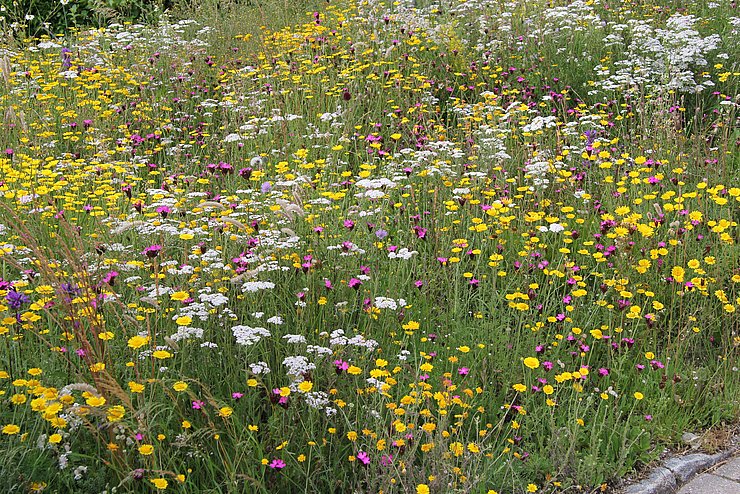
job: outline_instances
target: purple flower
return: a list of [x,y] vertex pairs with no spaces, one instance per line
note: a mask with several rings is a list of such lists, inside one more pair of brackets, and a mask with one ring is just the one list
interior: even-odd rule
[[72,51],[68,48],[64,47],[61,51],[62,59],[62,69],[65,70],[69,70],[71,67],[71,55]]
[[587,145],[592,145],[594,142],[596,135],[596,131],[594,130],[587,130],[583,133],[586,138],[587,142]]
[[30,298],[26,295],[22,293],[12,290],[6,296],[6,300],[9,304],[10,308],[14,310],[18,310],[25,304],[30,302]]
[[272,461],[268,466],[274,470],[278,470],[283,469],[286,465],[286,463],[282,460],[277,458],[272,460]]

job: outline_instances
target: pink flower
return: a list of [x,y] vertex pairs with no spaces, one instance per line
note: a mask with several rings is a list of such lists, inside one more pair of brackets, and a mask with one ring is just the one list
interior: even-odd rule
[[370,458],[368,453],[363,451],[360,451],[356,456],[359,461],[365,466],[369,464],[370,462]]
[[278,470],[283,469],[286,465],[286,463],[282,460],[277,458],[272,460],[272,461],[268,466],[273,469]]
[[192,408],[198,410],[202,409],[202,407],[206,404],[202,401],[198,400],[192,402]]
[[156,244],[146,247],[142,253],[142,254],[150,258],[153,258],[157,256],[162,249],[161,245]]

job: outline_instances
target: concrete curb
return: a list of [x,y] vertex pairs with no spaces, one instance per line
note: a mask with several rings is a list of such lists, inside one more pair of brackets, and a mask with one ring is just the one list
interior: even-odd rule
[[671,458],[659,466],[652,470],[648,478],[636,484],[626,487],[619,492],[623,494],[674,494],[681,485],[689,481],[697,474],[729,458],[740,450],[739,446],[734,446],[724,451],[713,455],[698,453]]

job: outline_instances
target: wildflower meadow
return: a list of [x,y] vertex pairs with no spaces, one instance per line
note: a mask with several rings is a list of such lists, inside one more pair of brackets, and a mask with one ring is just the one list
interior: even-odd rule
[[740,17],[734,0],[485,0],[175,1],[139,20],[117,17],[115,9],[93,27],[60,24],[82,0],[60,1],[52,24],[0,1],[0,212],[0,492],[121,493],[579,493],[616,492],[625,476],[637,475],[690,432],[702,435],[704,449],[720,448],[740,419]]

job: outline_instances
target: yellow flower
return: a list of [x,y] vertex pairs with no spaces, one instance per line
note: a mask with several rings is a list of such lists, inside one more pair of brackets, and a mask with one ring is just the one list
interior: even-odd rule
[[536,485],[531,483],[527,485],[527,492],[532,493],[536,492],[538,489]]
[[524,359],[524,365],[529,368],[531,369],[535,369],[539,367],[540,363],[538,359],[533,357],[528,357]]
[[526,386],[520,383],[516,383],[518,384],[515,384],[511,387],[516,391],[522,393],[526,391]]
[[138,335],[130,338],[129,337],[128,343],[128,347],[133,348],[131,349],[136,349],[140,348],[148,343],[149,339],[148,337],[145,337]]
[[297,456],[297,461],[301,463],[306,461],[306,456],[303,454],[301,454]]
[[29,374],[35,377],[40,375],[42,374],[42,370],[39,368],[32,368],[27,371],[28,373]]
[[430,494],[430,491],[429,487],[425,484],[418,484],[416,488],[416,494]]
[[676,266],[672,268],[671,272],[671,276],[673,277],[676,282],[681,283],[684,281],[685,270],[680,266]]
[[16,434],[20,431],[20,427],[16,425],[12,424],[7,424],[9,425],[5,425],[2,429],[2,433],[8,435],[12,435]]
[[123,406],[119,405],[116,405],[109,408],[108,411],[107,418],[109,422],[117,422],[121,420],[125,414],[125,410]]
[[179,382],[174,383],[173,388],[175,391],[180,392],[184,391],[188,388],[188,384],[182,381],[177,381]]
[[149,481],[154,485],[156,489],[160,490],[164,490],[167,488],[168,484],[167,480],[163,478],[154,478]]
[[350,441],[354,441],[353,442],[357,440],[358,436],[357,432],[353,431],[351,431],[347,433],[347,437]]
[[542,389],[543,389],[543,391],[546,395],[550,395],[554,393],[554,389],[553,386],[549,385],[545,385]]
[[188,316],[180,316],[175,321],[178,326],[188,326],[190,325],[192,321],[192,317]]
[[635,392],[634,395],[633,395],[636,400],[641,400],[645,397],[644,396],[641,392]]
[[455,457],[458,457],[462,455],[464,451],[464,448],[461,442],[454,442],[449,445],[449,450],[453,453]]
[[310,381],[303,381],[298,385],[298,389],[303,393],[307,393],[311,391],[313,387],[313,383]]
[[233,414],[233,409],[230,407],[226,406],[219,408],[219,415],[222,417],[227,418]]
[[172,300],[179,301],[186,300],[190,296],[188,292],[186,291],[179,291],[174,293],[170,296],[171,301]]
[[158,351],[153,352],[152,356],[157,359],[166,359],[172,357],[172,355],[170,352],[163,350],[156,350]]
[[422,430],[426,432],[430,433],[436,430],[437,425],[433,422],[428,422],[421,426]]
[[137,383],[133,381],[127,383],[132,393],[140,393],[144,391],[145,386],[142,384]]
[[51,444],[57,444],[61,442],[62,438],[61,434],[56,433],[49,436],[48,442]]
[[107,402],[105,398],[101,396],[101,397],[92,396],[86,399],[86,403],[90,406],[94,407],[98,407],[103,405]]
[[95,373],[104,371],[105,369],[105,363],[99,362],[92,364],[89,367],[91,372]]
[[27,400],[27,396],[23,394],[15,394],[11,397],[10,402],[16,405],[24,404]]
[[154,449],[153,445],[149,444],[142,444],[138,449],[138,450],[141,455],[148,456],[154,453]]
[[352,375],[357,375],[361,374],[362,370],[358,367],[353,365],[347,369],[347,373],[348,373]]

